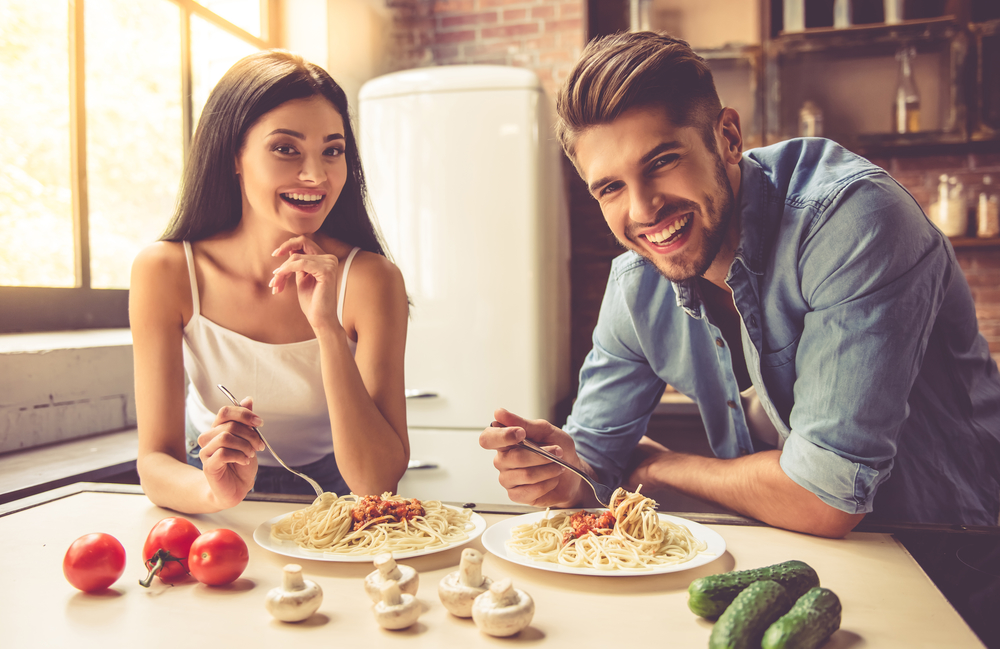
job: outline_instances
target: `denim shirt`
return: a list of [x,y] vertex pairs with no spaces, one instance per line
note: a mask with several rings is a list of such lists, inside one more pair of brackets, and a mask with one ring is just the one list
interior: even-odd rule
[[[740,245],[726,279],[741,317],[743,349],[749,374],[765,411],[783,441],[779,465],[790,478],[828,504],[847,513],[868,513],[879,520],[996,525],[1000,504],[1000,375],[977,326],[973,299],[949,242],[928,220],[910,194],[881,169],[827,140],[809,137],[746,152],[743,158],[739,203]],[[743,412],[729,347],[700,298],[696,281],[673,284],[637,253],[627,252],[614,260],[591,350],[581,370],[579,394],[566,426],[582,456],[608,485],[621,483],[630,457],[667,383],[696,401],[713,451],[718,458],[736,458],[756,451]]]

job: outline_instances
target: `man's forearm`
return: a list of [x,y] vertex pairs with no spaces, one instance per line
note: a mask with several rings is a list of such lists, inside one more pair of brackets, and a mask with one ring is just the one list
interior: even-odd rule
[[629,481],[631,489],[641,483],[648,487],[667,486],[686,494],[718,503],[737,512],[777,527],[828,537],[842,537],[863,519],[864,514],[849,514],[827,505],[815,495],[788,478],[779,465],[780,451],[766,451],[735,459],[719,459],[660,450],[652,452],[633,473]]

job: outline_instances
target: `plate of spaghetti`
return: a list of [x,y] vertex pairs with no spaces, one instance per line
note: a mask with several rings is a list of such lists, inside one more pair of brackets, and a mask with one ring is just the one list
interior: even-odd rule
[[724,539],[716,532],[698,523],[655,511],[656,502],[638,492],[632,493],[620,488],[612,495],[610,509],[550,510],[513,517],[490,527],[483,536],[483,547],[500,558],[532,568],[564,573],[601,576],[633,576],[661,574],[686,570],[710,563],[724,554],[726,546]]
[[339,562],[371,562],[378,554],[389,553],[396,559],[415,557],[443,551],[463,545],[481,535],[486,527],[485,519],[470,510],[444,505],[438,501],[407,499],[387,493],[377,496],[337,495],[329,492],[321,495],[309,506],[265,521],[254,531],[253,538],[262,547],[279,554],[300,559]]

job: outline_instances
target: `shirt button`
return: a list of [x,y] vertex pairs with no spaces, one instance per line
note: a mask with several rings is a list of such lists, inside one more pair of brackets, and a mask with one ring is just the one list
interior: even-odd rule
[[756,319],[754,315],[751,315],[750,318],[750,323],[752,326],[756,326]]
[[728,402],[727,400],[727,405],[732,409],[736,409],[736,404],[733,400],[729,400]]
[[740,451],[740,455],[745,456],[749,454],[749,452],[747,449],[743,448],[741,448]]
[[716,338],[715,342],[718,347],[724,347],[725,344],[722,338]]

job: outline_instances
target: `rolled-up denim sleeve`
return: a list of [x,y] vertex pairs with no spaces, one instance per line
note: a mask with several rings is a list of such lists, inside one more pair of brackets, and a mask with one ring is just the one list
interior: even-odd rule
[[877,487],[890,476],[901,428],[909,413],[908,398],[921,366],[928,340],[948,285],[954,278],[952,254],[943,236],[929,223],[913,199],[892,180],[883,176],[849,185],[825,212],[821,211],[807,237],[800,243],[799,270],[802,295],[811,308],[805,313],[795,363],[794,403],[789,418],[791,433],[784,445],[780,462],[785,474],[828,504],[849,513],[870,512]]
[[564,430],[572,435],[578,453],[595,471],[599,480],[608,485],[620,484],[631,453],[645,432],[650,417],[665,387],[665,382],[656,375],[642,352],[629,311],[625,304],[620,288],[613,275],[606,290],[598,321],[593,334],[593,348],[587,356],[580,372],[580,389]]

